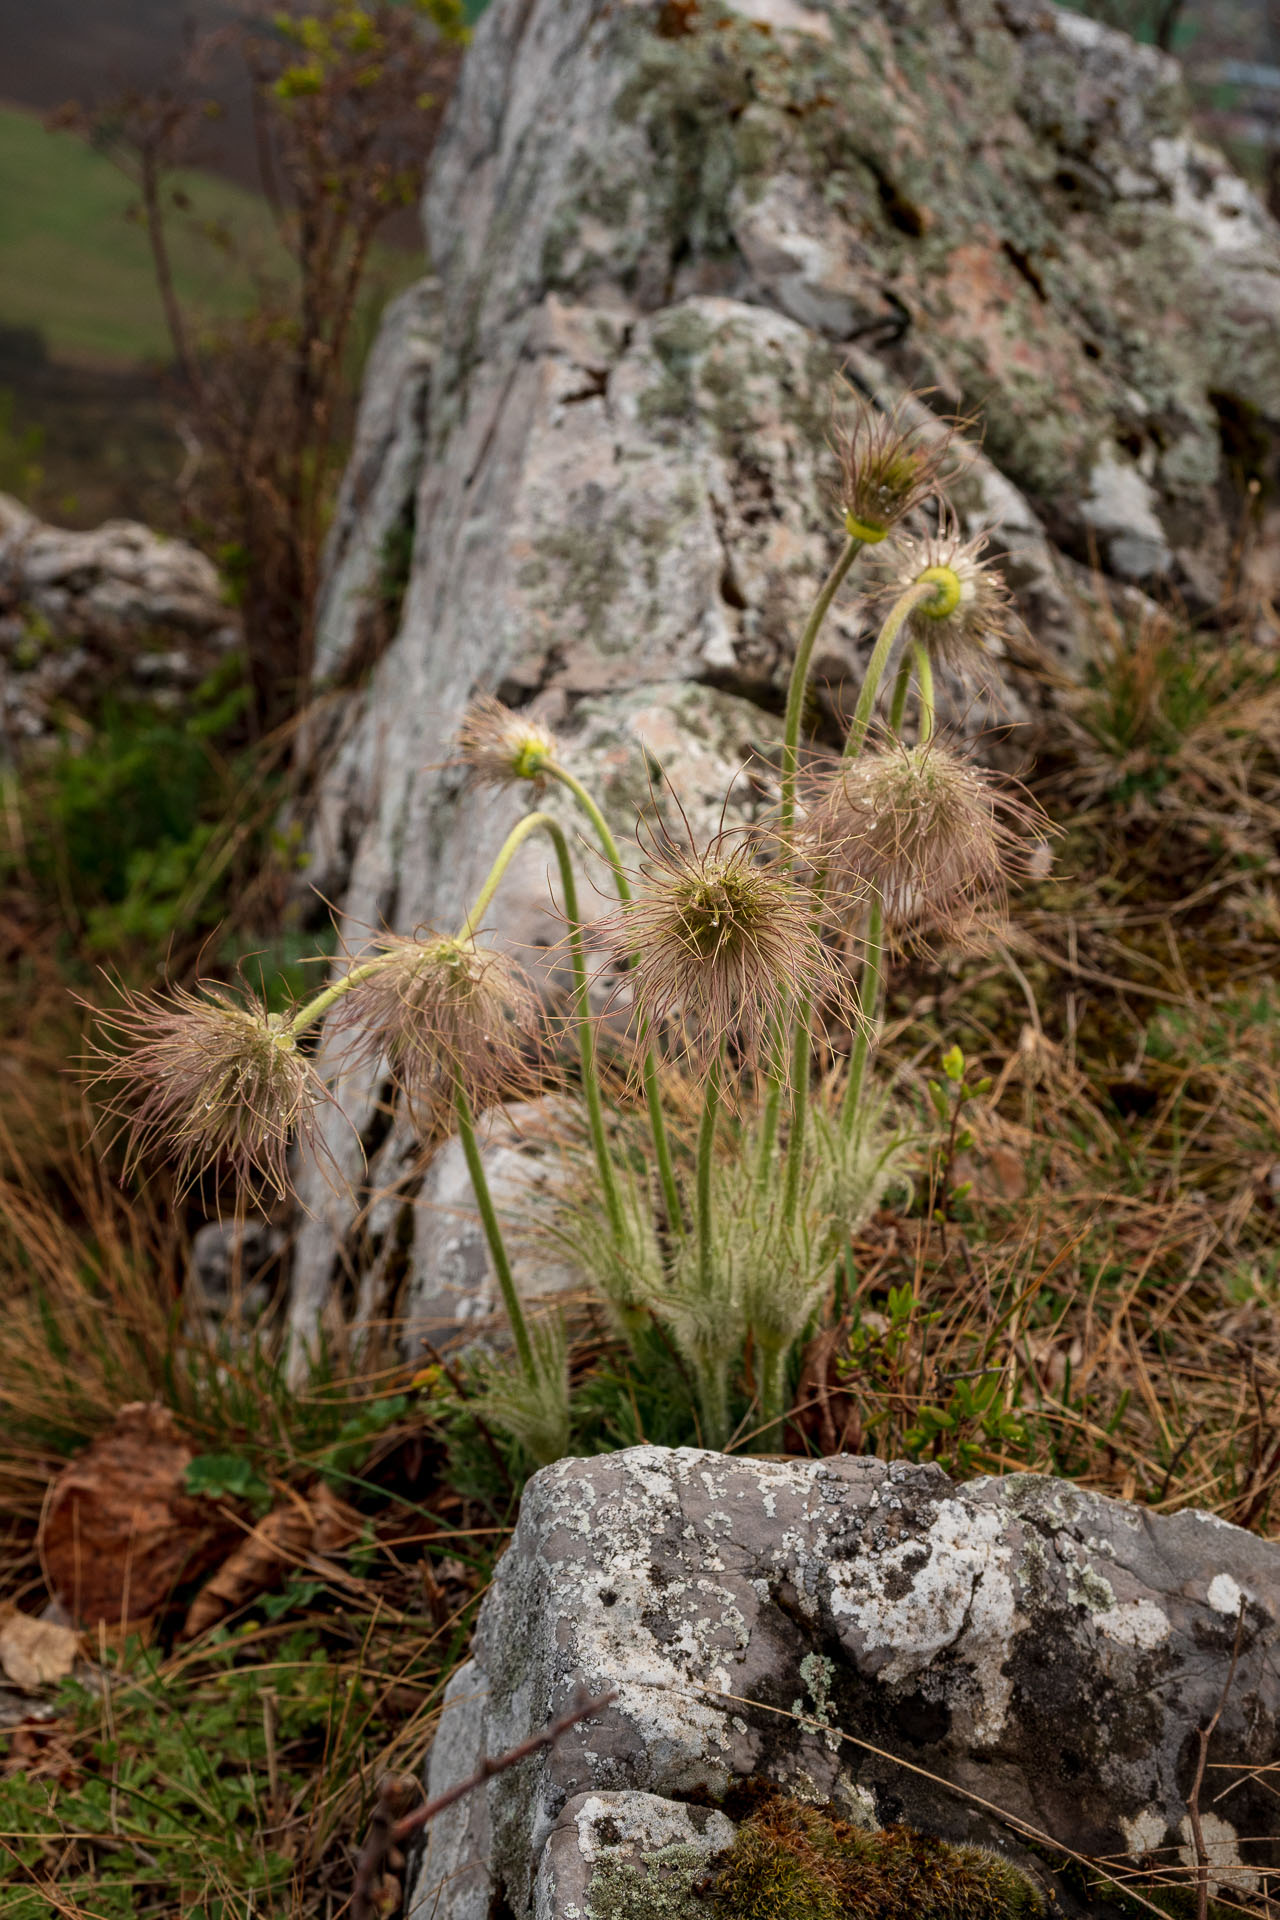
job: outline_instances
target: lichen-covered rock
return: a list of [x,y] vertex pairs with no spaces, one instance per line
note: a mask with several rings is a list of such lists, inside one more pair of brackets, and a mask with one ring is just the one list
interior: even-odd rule
[[[591,1915],[572,1836],[605,1800],[730,1802],[734,1785],[760,1777],[879,1825],[901,1820],[951,1840],[977,1840],[1011,1853],[1038,1835],[1087,1855],[1195,1866],[1188,1802],[1201,1729],[1226,1695],[1209,1751],[1212,1766],[1239,1769],[1230,1794],[1201,1810],[1216,1884],[1243,1892],[1280,1861],[1280,1807],[1253,1771],[1280,1762],[1280,1548],[1196,1511],[1164,1517],[1033,1475],[953,1485],[939,1470],[844,1456],[821,1462],[758,1461],[647,1447],[543,1470],[527,1487],[518,1529],[481,1612],[473,1660],[453,1679],[429,1773],[433,1795],[562,1711],[576,1683],[619,1698],[545,1757],[529,1760],[436,1823],[410,1911],[453,1920],[489,1912],[491,1900],[542,1920]],[[655,1851],[671,1841],[657,1814]],[[1238,1666],[1226,1688],[1238,1631]]]
[[[493,0],[478,25],[433,162],[424,214],[434,278],[396,305],[379,348],[333,540],[316,652],[333,724],[313,789],[307,880],[339,907],[353,944],[372,926],[457,921],[514,806],[502,795],[461,805],[452,745],[463,706],[476,689],[555,703],[570,735],[585,701],[687,680],[717,686],[776,712],[800,619],[839,544],[827,434],[830,382],[838,369],[889,405],[911,387],[931,389],[930,407],[980,411],[986,436],[958,490],[967,525],[991,524],[1040,652],[1070,660],[1082,643],[1081,582],[1095,557],[1117,582],[1166,583],[1203,606],[1220,592],[1249,481],[1271,478],[1280,399],[1280,239],[1274,223],[1221,157],[1192,136],[1176,63],[1090,21],[1036,1],[739,0]],[[304,1202],[323,1226],[300,1247],[294,1332],[312,1338],[348,1252],[354,1208],[335,1218],[319,1167],[303,1173]],[[834,608],[814,666],[818,696],[839,706],[870,642],[868,616],[852,587]],[[1004,659],[986,689],[944,687],[951,713],[978,728],[1024,715],[1041,693]],[[378,1089],[354,1082],[347,1089],[357,1131],[377,1132]]]
[[212,562],[185,542],[163,537],[135,522],[113,521],[86,532],[46,526],[9,496],[0,495],[0,718],[9,752],[51,737],[65,712],[88,715],[106,693],[170,705],[187,693],[239,642],[239,629]]

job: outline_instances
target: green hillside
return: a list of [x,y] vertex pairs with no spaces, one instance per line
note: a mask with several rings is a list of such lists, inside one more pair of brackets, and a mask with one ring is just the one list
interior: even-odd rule
[[[119,366],[170,357],[145,231],[128,217],[137,195],[113,164],[72,134],[47,132],[36,116],[14,108],[0,108],[0,328],[37,328],[55,358]],[[282,271],[287,266],[262,199],[207,172],[188,172],[179,178],[191,208],[172,221],[172,248],[176,282],[184,299],[210,318],[232,315],[247,303],[251,264]],[[421,270],[414,256],[387,253],[375,273],[383,293]],[[223,224],[234,236],[237,259],[229,261],[196,230],[199,222]]]

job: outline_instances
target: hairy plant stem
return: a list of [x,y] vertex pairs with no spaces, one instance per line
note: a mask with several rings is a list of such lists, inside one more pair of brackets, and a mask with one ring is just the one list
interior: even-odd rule
[[[884,912],[878,900],[870,907],[858,994],[861,1017],[855,1037],[841,1118],[843,1137],[851,1140],[861,1102],[872,1045],[879,1018],[884,968]],[[889,717],[890,732],[900,737],[913,671],[916,676],[921,700],[921,741],[931,738],[934,722],[934,691],[932,666],[927,647],[918,641],[901,661],[895,681]],[[895,635],[912,607],[935,591],[935,582],[917,581],[895,602],[877,642],[845,748],[846,758],[856,757],[864,740],[878,684],[865,701],[865,715],[861,733],[856,733],[873,670],[887,634],[893,629],[888,646],[884,646],[879,672],[882,678]]]
[[852,1137],[862,1096],[873,1038],[879,1020],[884,958],[884,918],[882,905],[877,900],[869,911],[859,991],[859,1007],[861,1015],[854,1041],[841,1119],[842,1130],[846,1141]]
[[921,642],[917,642],[914,650],[920,713],[920,726],[919,735],[921,744],[926,744],[932,739],[936,725],[936,704],[932,661],[927,646]]
[[799,742],[814,646],[835,595],[864,544],[862,537],[849,535],[841,552],[818,592],[797,645],[789,682],[784,724],[780,818],[780,833],[784,843],[794,823]]
[[757,1336],[757,1345],[760,1358],[760,1409],[761,1425],[766,1429],[780,1420],[785,1410],[785,1345],[766,1344]]
[[812,995],[806,991],[796,1004],[791,1064],[792,1080],[790,1126],[787,1147],[782,1217],[788,1228],[795,1222],[803,1171],[806,1126],[810,1093]]
[[566,916],[570,927],[569,940],[575,987],[576,1028],[584,1093],[591,1135],[606,1208],[615,1240],[621,1246],[625,1236],[624,1214],[603,1117],[594,1028],[590,1016],[588,983],[576,886],[567,839],[558,824],[549,821],[548,830],[557,854]]
[[890,609],[875,643],[862,684],[844,748],[845,758],[854,758],[861,752],[872,718],[876,699],[895,644],[906,620],[913,609],[937,594],[937,582],[917,579],[901,594]]
[[697,1144],[696,1197],[696,1219],[698,1284],[703,1297],[709,1297],[714,1279],[713,1217],[711,1188],[713,1159],[721,1093],[721,1063],[718,1053],[709,1067],[704,1096],[704,1103]]
[[503,1298],[521,1366],[529,1383],[536,1386],[538,1378],[524,1312],[515,1284],[503,1237],[486,1175],[470,1109],[464,1090],[459,1084],[455,1089],[455,1105],[459,1134],[491,1258]]
[[[676,1233],[684,1232],[684,1216],[673,1165],[661,1101],[661,1092],[656,1055],[652,1047],[646,1044],[642,1064],[642,1073],[651,1134],[669,1227]],[[559,781],[574,796],[592,824],[613,874],[619,900],[624,906],[630,902],[632,895],[616,842],[601,810],[587,788],[554,759],[548,758],[542,762],[540,770]],[[642,1045],[648,1036],[641,1034]]]
[[773,1160],[779,1124],[783,1085],[781,1074],[775,1069],[768,1079],[759,1146],[757,1169],[757,1187],[762,1195],[767,1192],[773,1169]]

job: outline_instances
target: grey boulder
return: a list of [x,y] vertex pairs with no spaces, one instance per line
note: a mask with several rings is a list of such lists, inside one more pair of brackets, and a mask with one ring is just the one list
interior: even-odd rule
[[563,1711],[577,1683],[617,1701],[545,1754],[501,1776],[436,1821],[408,1907],[415,1920],[480,1920],[494,1909],[558,1920],[592,1915],[591,1874],[607,1854],[611,1875],[651,1853],[658,1868],[724,1847],[737,1786],[760,1778],[873,1826],[902,1820],[945,1838],[988,1844],[1046,1876],[1058,1845],[1119,1865],[1158,1862],[1192,1878],[1196,1859],[1189,1800],[1201,1730],[1221,1705],[1199,1811],[1213,1883],[1230,1897],[1258,1890],[1262,1873],[1280,1867],[1280,1802],[1257,1772],[1280,1761],[1280,1548],[1198,1512],[1164,1516],[1029,1474],[953,1485],[939,1469],[847,1456],[795,1463],[644,1446],[601,1459],[564,1461],[529,1482],[515,1536],[482,1607],[472,1660],[453,1678],[429,1768],[429,1792],[438,1794]]

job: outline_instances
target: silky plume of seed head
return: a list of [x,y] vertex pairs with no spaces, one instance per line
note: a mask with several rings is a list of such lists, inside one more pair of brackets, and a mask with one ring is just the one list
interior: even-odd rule
[[95,1010],[101,1041],[91,1049],[89,1086],[105,1090],[104,1114],[117,1123],[115,1137],[125,1139],[129,1167],[160,1154],[173,1160],[179,1190],[184,1192],[206,1175],[229,1178],[241,1192],[258,1180],[278,1199],[288,1194],[288,1153],[292,1139],[311,1135],[316,1108],[329,1093],[288,1029],[288,1015],[271,1013],[253,993],[212,984],[195,993],[179,987],[162,994],[126,993],[116,1008]]
[[1017,634],[1019,623],[1002,575],[984,556],[990,538],[983,532],[965,540],[953,515],[945,510],[938,531],[918,538],[901,534],[885,558],[886,573],[879,597],[892,601],[921,579],[934,584],[934,595],[916,605],[908,615],[907,628],[911,637],[926,646],[935,662],[955,668],[970,666],[986,657],[992,640],[1001,643]]
[[980,768],[935,742],[912,746],[890,741],[881,749],[844,762],[815,781],[809,799],[804,834],[811,862],[826,874],[828,898],[838,911],[878,900],[890,929],[960,933],[981,902],[1003,907],[1010,881],[1026,872],[1036,832],[1042,845],[1046,823],[1039,809]]
[[380,961],[339,1003],[341,1024],[359,1032],[356,1057],[384,1059],[411,1108],[425,1115],[437,1113],[460,1088],[475,1111],[529,1088],[535,1078],[531,1060],[541,1030],[537,999],[532,987],[510,956],[456,936],[428,934],[411,937],[387,933],[377,937],[374,957]]
[[814,902],[811,892],[777,864],[762,864],[751,836],[721,833],[699,852],[662,839],[642,866],[634,897],[598,929],[619,964],[634,960],[628,976],[638,1017],[645,1028],[671,1027],[684,1035],[686,1056],[700,1064],[713,1059],[731,1035],[747,1059],[756,1059],[765,1036],[781,1019],[794,994],[820,996],[835,985],[835,970],[813,926]]
[[472,701],[463,718],[457,735],[460,757],[480,783],[498,787],[525,782],[542,785],[546,764],[559,756],[559,746],[553,732],[527,716],[513,711],[487,694]]
[[903,419],[911,403],[905,399],[888,412],[878,409],[846,382],[843,391],[852,404],[851,419],[837,423],[831,440],[840,463],[840,503],[848,533],[872,545],[884,539],[910,513],[938,494],[954,433],[965,422],[922,421],[912,426]]

